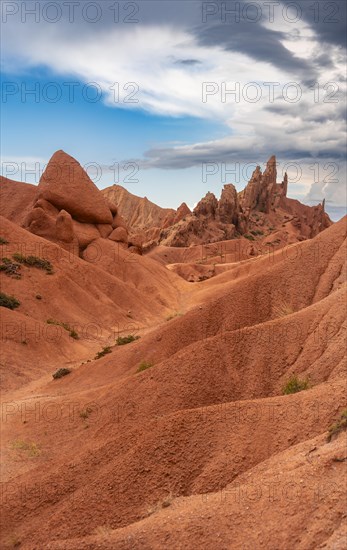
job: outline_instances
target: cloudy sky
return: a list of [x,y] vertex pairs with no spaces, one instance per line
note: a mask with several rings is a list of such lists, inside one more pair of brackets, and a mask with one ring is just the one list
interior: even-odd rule
[[303,0],[203,1],[199,0],[79,1],[2,1],[1,5],[2,35],[1,49],[2,79],[2,173],[10,178],[30,182],[37,181],[45,164],[56,149],[63,149],[79,160],[99,187],[120,183],[132,192],[147,197],[163,206],[177,207],[184,200],[192,207],[209,189],[219,195],[224,183],[234,183],[240,191],[257,164],[263,165],[273,153],[278,158],[278,182],[287,169],[289,176],[289,196],[314,205],[325,197],[329,211],[335,219],[341,217],[346,201],[345,129],[346,55],[346,0],[310,2]]

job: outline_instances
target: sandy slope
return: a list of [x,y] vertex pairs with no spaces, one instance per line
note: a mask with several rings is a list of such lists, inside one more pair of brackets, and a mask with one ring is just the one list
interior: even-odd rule
[[[17,293],[24,305],[10,314],[44,322],[45,317],[71,312],[71,322],[85,316],[86,323],[96,312],[102,328],[110,328],[110,318],[125,322],[128,309],[143,328],[141,339],[127,346],[115,347],[106,357],[80,366],[65,378],[54,382],[45,377],[7,393],[2,416],[3,466],[3,548],[10,548],[20,540],[22,548],[87,549],[125,548],[288,549],[345,548],[343,488],[346,481],[346,454],[344,434],[326,443],[327,429],[346,406],[345,380],[346,318],[346,218],[312,239],[272,254],[233,264],[227,271],[199,284],[187,283],[153,259],[140,257],[124,282],[105,248],[97,265],[91,265],[76,257],[72,266],[62,261],[55,265],[56,275],[48,276],[29,270],[20,281],[4,280],[7,289]],[[282,388],[292,373],[310,380],[309,390],[283,397]],[[23,344],[8,342],[7,358],[21,371],[20,357]],[[33,283],[54,301],[41,312],[33,297]],[[25,238],[23,231],[4,221],[4,232],[11,242],[10,230]],[[63,367],[72,345],[67,341],[59,360]],[[138,374],[137,369],[142,360],[151,361],[154,366]],[[42,343],[32,354],[40,357],[45,348]],[[78,341],[84,353],[95,350]],[[167,322],[168,312],[176,316]],[[33,443],[28,448],[18,442]]]

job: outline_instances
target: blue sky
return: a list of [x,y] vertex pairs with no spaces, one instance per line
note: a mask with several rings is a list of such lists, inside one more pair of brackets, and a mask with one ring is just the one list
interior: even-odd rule
[[[2,2],[2,111],[1,134],[2,173],[17,180],[34,182],[55,150],[63,149],[89,168],[88,173],[100,188],[119,182],[132,192],[147,197],[163,206],[177,207],[183,200],[191,207],[209,190],[219,195],[224,183],[234,183],[239,190],[244,187],[253,165],[263,165],[273,153],[278,157],[278,181],[286,167],[289,174],[289,196],[313,204],[325,197],[335,219],[339,217],[346,202],[345,129],[344,117],[345,101],[345,3],[338,1],[336,14],[322,3],[320,12],[310,14],[305,1],[290,2],[281,0],[269,11],[268,2],[229,2],[173,1],[105,2],[76,2],[74,12],[56,2],[9,2]],[[25,174],[21,168],[31,169],[39,166],[36,175]],[[117,6],[119,14],[111,11],[111,6]],[[226,5],[232,15],[222,12]],[[27,93],[35,88],[37,95]],[[119,179],[115,162],[119,165]]]

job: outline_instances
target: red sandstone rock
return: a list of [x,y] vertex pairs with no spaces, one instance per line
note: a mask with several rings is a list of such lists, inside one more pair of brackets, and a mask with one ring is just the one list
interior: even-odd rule
[[91,223],[103,223],[107,224],[112,222],[112,215],[105,199],[78,162],[72,157],[61,151],[57,151],[52,157],[48,164],[46,169],[41,178],[38,188],[40,197],[48,201],[60,210],[63,209],[70,213],[73,218],[80,222]]

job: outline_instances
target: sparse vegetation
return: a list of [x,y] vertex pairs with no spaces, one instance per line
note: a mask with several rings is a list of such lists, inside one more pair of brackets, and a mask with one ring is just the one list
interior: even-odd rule
[[275,317],[285,317],[285,316],[293,314],[295,311],[291,305],[286,302],[283,302],[275,306],[273,311],[275,315]]
[[255,240],[253,236],[254,235],[245,234],[244,237],[249,240],[252,241],[254,241]]
[[87,419],[91,413],[92,411],[93,410],[89,407],[87,407],[87,408],[81,411],[80,412],[80,417],[83,419]]
[[340,418],[331,426],[329,428],[327,439],[328,443],[329,442],[340,433],[345,430],[347,429],[347,409],[344,409],[341,414]]
[[173,313],[166,318],[166,321],[169,321],[177,317],[182,316],[182,312],[175,312]]
[[31,256],[25,256],[19,253],[15,253],[12,257],[16,261],[21,264],[25,265],[28,267],[35,267],[46,271],[47,273],[52,274],[53,272],[53,268],[52,264],[48,260],[39,258],[35,256],[29,255]]
[[12,449],[16,449],[20,450],[27,451],[30,457],[35,457],[39,456],[40,452],[41,452],[39,448],[36,443],[32,442],[27,442],[23,440],[17,440],[12,443]]
[[60,326],[69,332],[71,338],[75,339],[75,340],[79,339],[79,336],[77,332],[73,329],[66,323],[54,320],[55,319],[48,319],[47,322],[47,324],[56,325],[56,326]]
[[10,295],[8,295],[2,292],[0,292],[0,307],[5,307],[9,309],[13,310],[20,306],[20,301],[18,300],[14,297]]
[[298,379],[297,375],[292,375],[288,381],[284,386],[282,391],[284,395],[292,394],[305,390],[309,388],[309,383],[307,379],[303,380]]
[[9,244],[9,243],[5,238],[1,237],[0,238],[0,245],[2,245]]
[[112,352],[112,351],[111,347],[107,346],[108,347],[104,347],[101,351],[97,353],[94,359],[96,360],[99,359],[104,356]]
[[146,361],[142,361],[139,366],[137,372],[141,372],[148,369],[149,368],[153,367],[153,363]]
[[116,343],[118,346],[125,345],[139,339],[140,337],[141,336],[129,335],[128,336],[122,337],[118,337],[116,341]]
[[54,379],[58,379],[63,377],[71,373],[71,370],[67,368],[60,368],[52,375]]
[[19,264],[14,262],[8,258],[4,257],[3,257],[1,261],[0,267],[0,271],[4,272],[7,276],[9,276],[13,278],[20,279],[21,275],[19,271],[21,267]]

